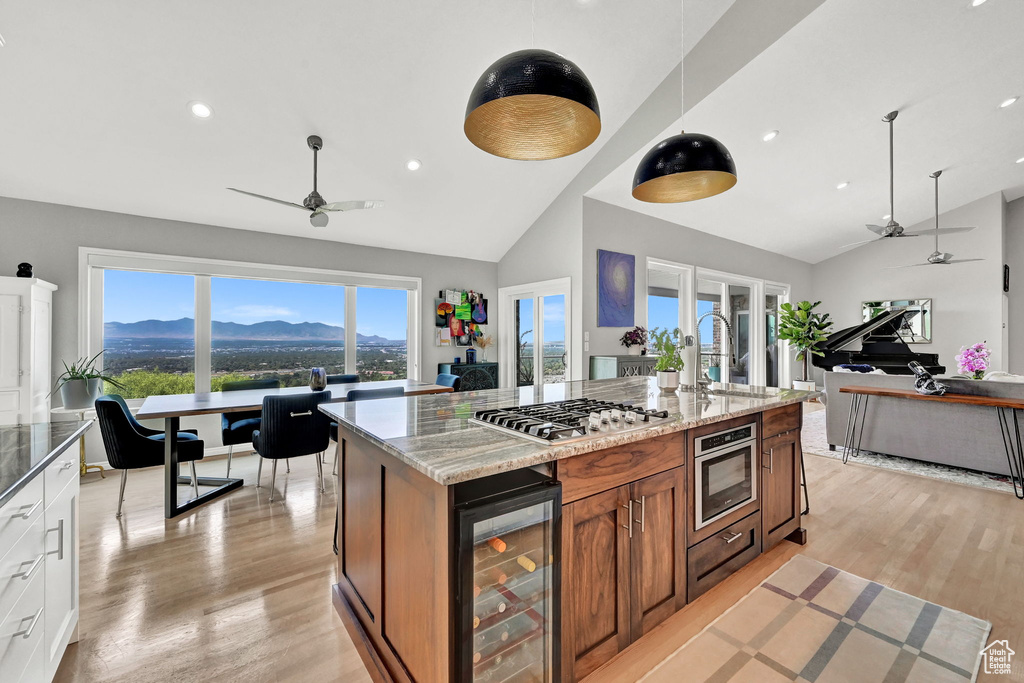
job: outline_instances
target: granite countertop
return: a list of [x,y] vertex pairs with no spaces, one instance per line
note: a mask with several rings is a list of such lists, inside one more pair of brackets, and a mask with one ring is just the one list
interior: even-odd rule
[[[655,378],[637,378],[579,381],[539,386],[342,403],[322,404],[320,409],[344,426],[442,485],[449,485],[650,438],[777,407],[801,402],[817,397],[821,393],[738,385],[714,385],[711,403],[698,403],[693,392],[661,394]],[[620,402],[669,412],[668,420],[558,445],[542,444],[469,421],[477,410],[564,400],[582,397]]]
[[67,421],[0,426],[0,506],[4,505],[9,499],[42,471],[92,426],[93,420],[80,421]]

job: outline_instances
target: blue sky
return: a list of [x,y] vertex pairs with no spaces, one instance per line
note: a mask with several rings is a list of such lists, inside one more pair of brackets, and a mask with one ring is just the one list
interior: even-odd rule
[[[317,322],[344,327],[344,288],[339,286],[221,278],[212,278],[212,319],[219,321],[249,324],[266,320],[283,320],[289,322]],[[132,322],[149,319],[170,320],[194,316],[194,285],[192,276],[169,274],[106,270],[104,274],[104,322]],[[406,338],[406,291],[359,287],[357,291],[357,332],[364,335],[378,335],[388,339],[401,340]]]
[[[559,342],[565,342],[565,295],[544,296],[544,330],[546,343]],[[520,299],[519,308],[519,314],[522,321],[519,328],[523,331],[530,330],[530,333],[523,336],[523,341],[531,343],[535,340],[533,332],[533,316],[534,298]]]

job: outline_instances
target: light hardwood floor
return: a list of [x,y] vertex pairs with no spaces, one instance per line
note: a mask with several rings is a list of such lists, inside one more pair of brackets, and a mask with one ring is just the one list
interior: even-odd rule
[[[92,473],[83,482],[81,500],[81,642],[69,648],[58,673],[57,681],[369,681],[363,666],[331,604],[330,587],[336,580],[335,557],[331,551],[334,510],[333,477],[327,476],[328,493],[317,492],[313,458],[298,458],[287,477],[279,466],[279,499],[268,503],[269,488],[254,489],[255,457],[236,458],[232,471],[246,478],[246,487],[176,520],[163,520],[161,470],[133,472],[129,478],[124,517],[116,520],[117,472],[102,480]],[[811,493],[811,514],[804,518],[810,541],[804,548],[785,542],[673,617],[616,660],[587,679],[589,683],[635,681],[798,552],[894,588],[993,621],[993,638],[1007,638],[1011,646],[1024,653],[1024,503],[1007,493],[972,488],[808,455],[806,464]],[[200,474],[223,475],[224,460],[199,463]],[[1015,662],[1013,680],[1024,680],[1024,654]],[[980,680],[1009,680],[982,674]]]

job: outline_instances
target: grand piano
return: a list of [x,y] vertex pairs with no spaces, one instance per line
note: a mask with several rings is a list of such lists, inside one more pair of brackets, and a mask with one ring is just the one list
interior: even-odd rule
[[832,333],[818,348],[824,352],[824,356],[812,356],[812,361],[815,366],[828,370],[840,364],[869,364],[889,374],[913,374],[907,365],[915,360],[934,376],[945,373],[945,367],[940,365],[937,354],[913,352],[898,332],[907,325],[907,315],[917,314],[903,310],[893,310],[878,314],[868,322]]

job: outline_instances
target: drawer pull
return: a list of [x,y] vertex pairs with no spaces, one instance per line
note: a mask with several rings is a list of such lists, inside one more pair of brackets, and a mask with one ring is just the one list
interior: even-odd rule
[[38,556],[34,561],[27,560],[21,563],[21,566],[33,562],[27,570],[14,574],[12,578],[16,578],[20,577],[24,580],[29,580],[44,559],[45,553]]
[[313,415],[311,410],[308,410],[304,412],[290,412],[290,416],[293,417],[309,416]]
[[41,504],[42,506],[42,498],[33,505],[23,505],[20,509],[31,507],[27,512],[23,512],[17,513],[12,516],[14,518],[18,518],[29,519],[34,513]]
[[75,461],[69,460],[63,462],[59,470],[60,471],[64,471],[73,467]]
[[[12,634],[12,637],[20,636],[25,639],[30,638],[35,628],[42,613],[43,609],[42,606],[34,615],[31,622],[27,628]],[[22,621],[29,618],[30,617],[25,617]]]
[[745,533],[741,532],[737,532],[731,537],[724,536],[720,537],[728,544],[730,544],[735,541],[743,537]]

